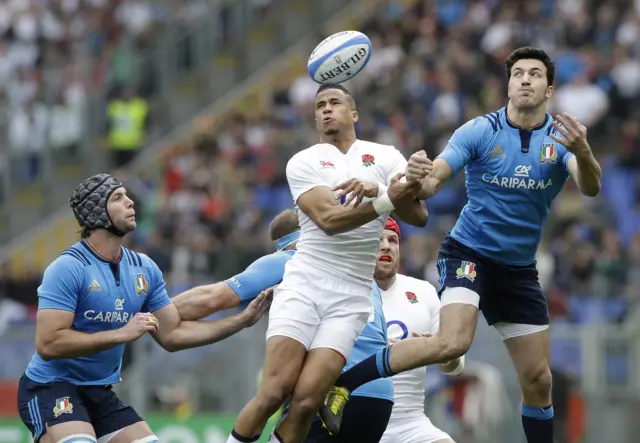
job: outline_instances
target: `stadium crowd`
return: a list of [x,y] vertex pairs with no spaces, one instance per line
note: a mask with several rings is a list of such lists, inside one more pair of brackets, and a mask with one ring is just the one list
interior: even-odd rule
[[[550,302],[550,311],[555,320],[620,322],[640,296],[640,119],[640,4],[636,2],[557,1],[545,0],[503,4],[489,0],[422,1],[406,11],[395,2],[360,28],[371,37],[375,51],[369,66],[351,85],[359,102],[360,120],[358,128],[360,138],[397,146],[407,156],[422,148],[434,159],[454,129],[467,120],[502,107],[506,93],[503,60],[514,47],[533,44],[550,52],[556,61],[556,81],[552,109],[571,112],[588,126],[592,146],[604,164],[603,191],[597,199],[584,199],[570,181],[554,206],[538,258],[539,275]],[[203,119],[192,136],[175,145],[160,170],[148,170],[136,177],[120,174],[135,197],[140,227],[128,245],[149,254],[159,265],[174,287],[172,293],[198,282],[223,279],[273,248],[264,233],[271,216],[292,204],[284,175],[285,164],[294,152],[315,142],[311,110],[317,85],[305,76],[274,92],[271,110],[263,115],[234,115],[223,125],[224,132],[212,132],[213,123]],[[71,5],[64,22],[33,28],[31,33],[50,31],[48,38],[31,38],[34,49],[48,40],[62,39],[53,45],[68,69],[72,69],[73,46],[68,35],[80,35],[94,13],[112,11],[115,24],[88,38],[95,57],[108,53],[113,61],[119,28],[140,36],[159,16],[145,9],[147,2],[94,2],[60,2]],[[415,230],[403,225],[404,273],[437,282],[435,260],[440,242],[466,201],[463,174],[428,203],[430,218],[427,230]],[[33,282],[4,282],[4,295],[33,305]],[[13,79],[35,78],[36,55]],[[118,78],[117,62],[103,64],[100,78]],[[35,6],[30,15],[52,13]],[[118,8],[129,7],[133,14],[118,13]],[[4,3],[0,8],[0,32],[2,23]],[[117,17],[128,20],[116,27]],[[0,57],[0,86],[3,71]]]
[[27,179],[35,179],[39,154],[50,143],[54,149],[71,149],[79,142],[82,135],[82,119],[83,107],[90,93],[110,93],[119,86],[134,86],[142,96],[149,97],[157,91],[157,80],[148,62],[154,39],[169,25],[187,25],[198,17],[207,6],[205,0],[162,1],[124,0],[8,0],[0,2],[0,133],[9,135],[0,139],[0,155],[10,149],[19,154],[33,158]]
[[[360,104],[359,137],[397,146],[408,156],[417,149],[426,149],[432,158],[441,151],[452,131],[466,120],[502,107],[506,88],[502,61],[514,47],[527,44],[540,46],[553,53],[558,67],[552,109],[571,112],[589,127],[591,143],[605,165],[604,192],[595,200],[584,199],[570,181],[553,209],[538,260],[540,273],[555,318],[578,322],[593,320],[619,321],[627,311],[627,305],[638,297],[640,250],[640,146],[638,119],[640,112],[640,45],[635,37],[640,31],[639,12],[632,3],[620,8],[609,2],[526,2],[525,14],[516,14],[518,6],[498,8],[496,1],[442,2],[423,1],[409,11],[393,7],[366,23],[362,30],[372,37],[375,50],[370,64],[353,86]],[[133,179],[135,192],[142,197],[145,230],[134,240],[157,255],[177,283],[195,278],[220,279],[272,248],[264,236],[264,227],[274,213],[291,205],[284,175],[284,165],[294,152],[315,142],[311,109],[317,85],[304,76],[274,94],[270,113],[261,117],[233,115],[222,133],[212,133],[204,122],[193,138],[177,146],[162,170],[161,186],[154,186],[154,176]],[[405,225],[405,272],[437,282],[435,259],[440,241],[465,202],[464,181],[462,177],[429,202],[430,218],[428,230],[414,230]],[[599,303],[605,303],[608,309],[599,309]]]

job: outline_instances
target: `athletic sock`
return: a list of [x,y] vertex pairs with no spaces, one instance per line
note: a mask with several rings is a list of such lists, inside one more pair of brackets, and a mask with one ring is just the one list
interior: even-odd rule
[[232,429],[231,434],[228,439],[226,443],[251,443],[259,441],[260,435],[255,436],[251,437],[246,437],[242,436],[235,431],[235,429]]
[[553,433],[554,411],[552,405],[543,408],[541,407],[533,407],[522,404],[522,421],[523,427],[526,437],[528,443],[554,443]]
[[388,346],[366,359],[357,364],[348,370],[342,373],[336,382],[335,386],[346,388],[349,392],[353,392],[356,388],[374,380],[393,376],[390,366],[391,346]]

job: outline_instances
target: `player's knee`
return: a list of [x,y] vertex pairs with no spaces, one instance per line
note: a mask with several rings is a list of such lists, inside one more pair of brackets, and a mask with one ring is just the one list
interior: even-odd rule
[[287,389],[284,385],[272,383],[272,384],[266,386],[262,385],[255,399],[260,409],[261,409],[269,413],[274,413],[284,402],[291,389]]
[[290,412],[298,415],[304,417],[312,417],[318,410],[322,402],[323,397],[310,392],[304,393],[296,393],[293,397],[291,403],[291,407]]
[[539,397],[546,397],[550,394],[552,387],[552,375],[549,366],[545,364],[541,364],[533,367],[531,369],[524,372],[521,380],[524,396]]

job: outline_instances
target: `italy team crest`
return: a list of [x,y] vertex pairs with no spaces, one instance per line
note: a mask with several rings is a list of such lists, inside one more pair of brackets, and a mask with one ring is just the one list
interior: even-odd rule
[[460,268],[456,269],[456,274],[458,279],[465,278],[469,279],[472,283],[474,281],[477,275],[475,268],[475,264],[467,261],[463,261]]
[[69,399],[71,397],[64,397],[56,400],[56,403],[53,409],[54,417],[55,418],[62,414],[71,414],[73,411],[73,406]]
[[552,164],[556,164],[558,156],[557,151],[555,147],[555,143],[545,143],[542,147],[540,157],[540,163],[543,164],[549,163]]
[[148,292],[148,286],[149,286],[144,274],[138,274],[134,276],[135,280],[135,288],[137,295],[146,295]]

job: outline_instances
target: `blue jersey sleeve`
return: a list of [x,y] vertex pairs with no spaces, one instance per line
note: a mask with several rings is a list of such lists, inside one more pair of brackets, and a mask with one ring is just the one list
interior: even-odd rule
[[156,263],[145,255],[139,254],[148,260],[149,280],[149,293],[141,310],[143,312],[154,312],[170,304],[171,302],[166,289],[166,284],[164,280],[163,275]]
[[242,303],[251,300],[258,296],[262,291],[280,283],[283,278],[286,263],[291,259],[292,255],[286,252],[278,252],[262,257],[255,261],[243,272],[225,281],[240,298]]
[[478,153],[484,138],[488,123],[485,118],[479,117],[466,123],[455,131],[449,140],[447,145],[443,151],[438,157],[442,159],[448,163],[454,174],[467,165],[474,159],[479,157]]
[[54,309],[63,310],[75,313],[77,304],[83,290],[86,289],[82,284],[84,279],[83,264],[71,257],[61,256],[49,265],[45,271],[43,277],[42,282],[37,291],[38,295],[38,309]]

